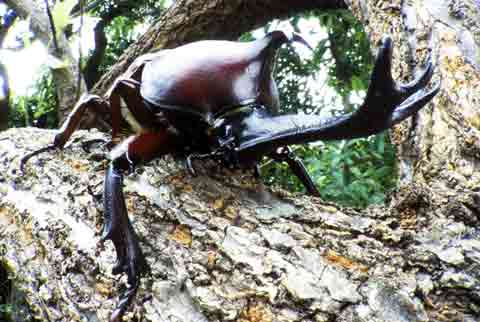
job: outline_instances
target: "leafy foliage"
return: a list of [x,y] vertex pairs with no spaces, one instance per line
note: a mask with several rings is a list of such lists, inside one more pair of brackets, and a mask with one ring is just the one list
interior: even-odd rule
[[[325,29],[326,36],[319,40],[311,59],[305,63],[290,47],[281,51],[277,66],[277,77],[282,109],[282,113],[305,113],[340,114],[351,112],[359,106],[349,98],[353,96],[362,97],[368,88],[370,71],[372,66],[369,43],[362,27],[348,11],[342,10],[315,12],[304,18],[317,19]],[[380,134],[368,138],[335,142],[322,142],[315,145],[298,146],[294,148],[299,157],[304,161],[309,172],[312,176],[323,198],[348,206],[365,207],[370,204],[384,202],[385,192],[393,188],[396,182],[396,166],[395,151],[386,134]],[[305,191],[304,187],[288,168],[287,164],[275,164],[268,161],[262,168],[266,182],[270,184],[278,184],[292,191]],[[320,90],[315,90],[312,82],[318,82],[322,75],[318,75],[319,71],[328,75]],[[297,17],[290,20],[294,30],[298,30],[300,19]],[[338,100],[327,98],[326,92],[336,92]]]
[[344,103],[348,100],[349,95],[354,91],[358,92],[367,90],[372,62],[369,40],[363,30],[363,26],[359,23],[351,13],[345,10],[335,10],[324,12],[315,12],[320,24],[326,28],[328,35],[329,50],[335,63],[330,65],[328,73],[330,86],[336,89],[337,93],[341,96]]
[[313,112],[316,108],[313,101],[314,95],[313,90],[308,86],[309,76],[318,71],[319,65],[315,58],[321,53],[317,49],[314,53],[314,59],[306,61],[301,59],[291,46],[280,49],[276,69],[277,69],[276,78],[278,85],[281,98],[281,108],[283,113],[297,113],[301,111],[307,113]]
[[11,318],[13,311],[13,306],[10,304],[0,304],[0,319],[1,317],[3,321],[12,321],[12,318]]
[[[396,180],[396,176],[395,159],[395,150],[384,133],[367,139],[322,143],[317,146],[297,146],[294,152],[305,161],[308,171],[314,179],[323,199],[330,200],[347,206],[360,207],[365,207],[373,203],[384,203],[386,190],[394,187]],[[269,162],[262,167],[262,172],[267,178],[267,182],[271,184],[279,184],[293,191],[305,191],[304,187],[298,179],[292,175],[286,164],[276,164]]]
[[54,24],[56,29],[57,37],[60,37],[61,35],[72,22],[72,18],[70,14],[72,10],[78,2],[77,0],[65,0],[63,1],[57,1],[51,10],[52,15]]
[[12,108],[9,122],[11,127],[35,126],[42,128],[53,128],[57,127],[58,122],[56,109],[57,103],[55,88],[51,74],[46,68],[40,74],[39,78],[32,87],[28,96],[18,96],[12,95],[11,100],[11,104]]
[[127,49],[129,45],[133,43],[136,38],[137,34],[134,29],[137,24],[136,20],[122,16],[120,16],[113,19],[112,21],[106,29],[106,35],[108,40],[104,58],[100,67],[100,72],[103,73],[107,71],[118,59],[123,52]]
[[165,0],[128,0],[124,1],[112,0],[90,0],[85,6],[90,9],[90,11],[102,19],[109,19],[120,16],[124,17],[138,23],[152,23],[161,13],[165,7]]

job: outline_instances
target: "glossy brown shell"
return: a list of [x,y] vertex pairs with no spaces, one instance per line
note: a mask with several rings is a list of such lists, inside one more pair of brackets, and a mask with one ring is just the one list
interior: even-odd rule
[[288,38],[281,32],[277,31],[269,34],[262,39],[251,42],[209,41],[202,41],[191,43],[177,48],[162,51],[153,60],[146,63],[142,73],[141,96],[157,109],[174,109],[183,108],[202,114],[216,113],[227,108],[256,102],[264,105],[273,112],[278,111],[278,93],[272,77],[273,63],[276,51],[280,45],[286,42]]

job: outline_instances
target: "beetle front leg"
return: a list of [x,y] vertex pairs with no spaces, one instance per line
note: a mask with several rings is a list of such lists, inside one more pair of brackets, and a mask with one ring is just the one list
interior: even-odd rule
[[[116,144],[119,136],[121,119],[122,118],[120,101],[121,97],[139,109],[143,106],[142,105],[139,94],[139,84],[135,79],[122,78],[116,80],[107,93],[107,101],[99,96],[90,94],[86,94],[81,97],[58,131],[54,138],[54,142],[47,146],[32,152],[24,156],[20,162],[20,168],[22,172],[27,161],[34,156],[44,152],[58,148],[63,148],[72,135],[78,128],[84,115],[87,110],[109,110],[111,118],[112,136],[110,143]],[[144,110],[139,110],[144,119],[146,118]]]
[[119,303],[111,318],[112,322],[119,322],[135,295],[139,285],[141,275],[148,271],[148,266],[139,244],[137,236],[129,220],[123,192],[123,176],[125,172],[129,172],[134,166],[165,154],[174,152],[180,143],[179,139],[172,133],[165,129],[161,129],[156,132],[147,132],[131,137],[111,151],[111,162],[106,172],[104,187],[104,227],[101,241],[109,240],[113,242],[117,256],[117,263],[113,270],[114,274],[127,273],[129,287],[124,293],[120,295]]
[[112,315],[111,320],[113,322],[119,321],[135,295],[139,285],[139,277],[148,270],[148,265],[139,245],[137,236],[129,220],[122,188],[123,184],[123,175],[126,159],[121,158],[112,161],[107,170],[104,185],[104,212],[105,220],[102,241],[108,240],[112,240],[117,254],[117,263],[113,270],[113,274],[127,273],[129,287],[126,292],[120,296],[119,304]]

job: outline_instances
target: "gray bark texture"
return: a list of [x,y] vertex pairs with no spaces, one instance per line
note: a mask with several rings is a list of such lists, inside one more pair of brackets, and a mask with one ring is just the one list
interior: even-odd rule
[[[373,45],[387,32],[395,40],[394,78],[406,81],[420,70],[429,53],[436,59],[436,79],[442,79],[442,89],[430,105],[416,117],[390,131],[400,158],[402,181],[385,206],[374,206],[362,211],[342,208],[319,199],[265,188],[247,173],[232,173],[205,163],[199,177],[191,177],[180,162],[166,157],[139,168],[124,181],[128,211],[152,271],[145,277],[126,319],[130,321],[201,322],[226,321],[249,322],[341,322],[480,321],[480,159],[480,15],[478,1],[410,0],[406,1],[350,1],[349,7],[365,25]],[[116,303],[119,291],[125,284],[125,276],[111,276],[116,254],[112,245],[98,243],[103,219],[102,199],[103,177],[107,163],[99,147],[86,154],[81,148],[81,141],[105,136],[97,131],[78,131],[65,151],[43,154],[29,162],[25,175],[18,172],[19,158],[27,152],[51,143],[54,132],[34,129],[12,129],[0,133],[0,276],[8,275],[10,280],[0,282],[7,291],[14,321],[107,321]]]

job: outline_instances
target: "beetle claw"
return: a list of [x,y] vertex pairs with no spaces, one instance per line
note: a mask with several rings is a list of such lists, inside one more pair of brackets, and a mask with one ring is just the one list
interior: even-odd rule
[[91,152],[91,146],[97,143],[100,143],[102,148],[104,148],[108,150],[112,148],[110,147],[113,147],[113,143],[112,140],[100,139],[92,139],[90,140],[89,140],[81,142],[81,147],[84,152],[89,153]]

